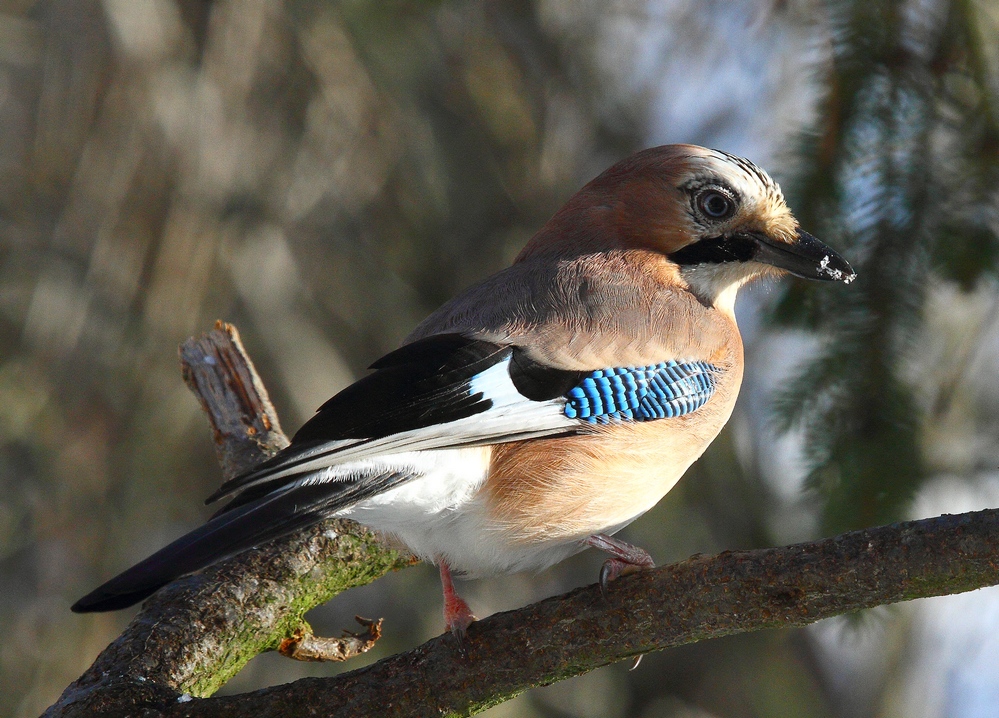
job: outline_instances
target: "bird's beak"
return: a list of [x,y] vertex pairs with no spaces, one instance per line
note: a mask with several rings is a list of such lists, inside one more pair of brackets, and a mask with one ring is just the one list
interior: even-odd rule
[[758,249],[753,257],[755,261],[771,265],[783,269],[796,276],[807,279],[831,281],[841,281],[848,284],[856,278],[856,274],[848,262],[838,253],[810,234],[798,228],[795,242],[789,243],[774,240],[761,233],[753,233],[753,238],[757,241]]

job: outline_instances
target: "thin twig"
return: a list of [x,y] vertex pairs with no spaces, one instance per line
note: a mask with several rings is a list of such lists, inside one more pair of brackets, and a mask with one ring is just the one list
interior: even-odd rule
[[367,619],[355,615],[355,619],[365,630],[359,633],[344,630],[341,638],[321,637],[315,636],[308,624],[304,624],[290,637],[283,640],[278,647],[278,652],[293,660],[316,662],[341,662],[366,652],[372,648],[380,637],[383,619]]

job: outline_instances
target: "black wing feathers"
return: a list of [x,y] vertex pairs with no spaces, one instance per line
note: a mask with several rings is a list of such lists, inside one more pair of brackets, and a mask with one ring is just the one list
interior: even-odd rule
[[510,376],[515,387],[525,398],[535,401],[545,401],[566,395],[585,376],[591,372],[564,370],[551,367],[531,359],[523,348],[515,347],[512,352],[510,367]]
[[512,351],[510,347],[454,334],[445,334],[428,337],[404,346],[386,355],[370,366],[376,371],[347,387],[324,404],[296,434],[292,443],[346,439],[375,439],[436,424],[459,420],[490,409],[491,401],[480,394],[469,395],[469,379],[505,358]]
[[256,483],[220,511],[221,513],[262,496],[280,487],[287,479],[258,483],[271,470],[286,470],[313,459],[312,451],[332,441],[345,440],[370,441],[402,432],[462,419],[488,410],[493,403],[479,393],[471,394],[469,384],[473,377],[507,357],[513,349],[499,344],[474,339],[458,334],[443,334],[425,338],[404,346],[384,356],[372,365],[374,372],[342,390],[320,407],[316,414],[296,432],[290,446],[248,472],[224,483],[205,503],[211,503],[249,483]]

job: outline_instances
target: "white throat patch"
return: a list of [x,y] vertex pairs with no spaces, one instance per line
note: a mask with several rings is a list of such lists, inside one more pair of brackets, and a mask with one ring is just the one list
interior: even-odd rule
[[766,266],[750,261],[736,263],[702,264],[681,268],[681,276],[687,283],[692,293],[702,301],[734,317],[734,306],[738,290],[743,284],[767,271]]

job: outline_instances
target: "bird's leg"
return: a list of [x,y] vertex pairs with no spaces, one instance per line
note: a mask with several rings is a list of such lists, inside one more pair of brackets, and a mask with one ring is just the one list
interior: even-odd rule
[[601,567],[599,579],[602,594],[606,597],[609,582],[624,574],[645,568],[653,568],[655,564],[651,556],[643,549],[605,534],[596,534],[585,540],[586,544],[610,554],[611,558],[607,559]]
[[464,636],[469,625],[476,619],[467,603],[458,595],[453,582],[449,565],[442,557],[438,562],[440,576],[443,588],[443,611],[446,628],[460,641]]

